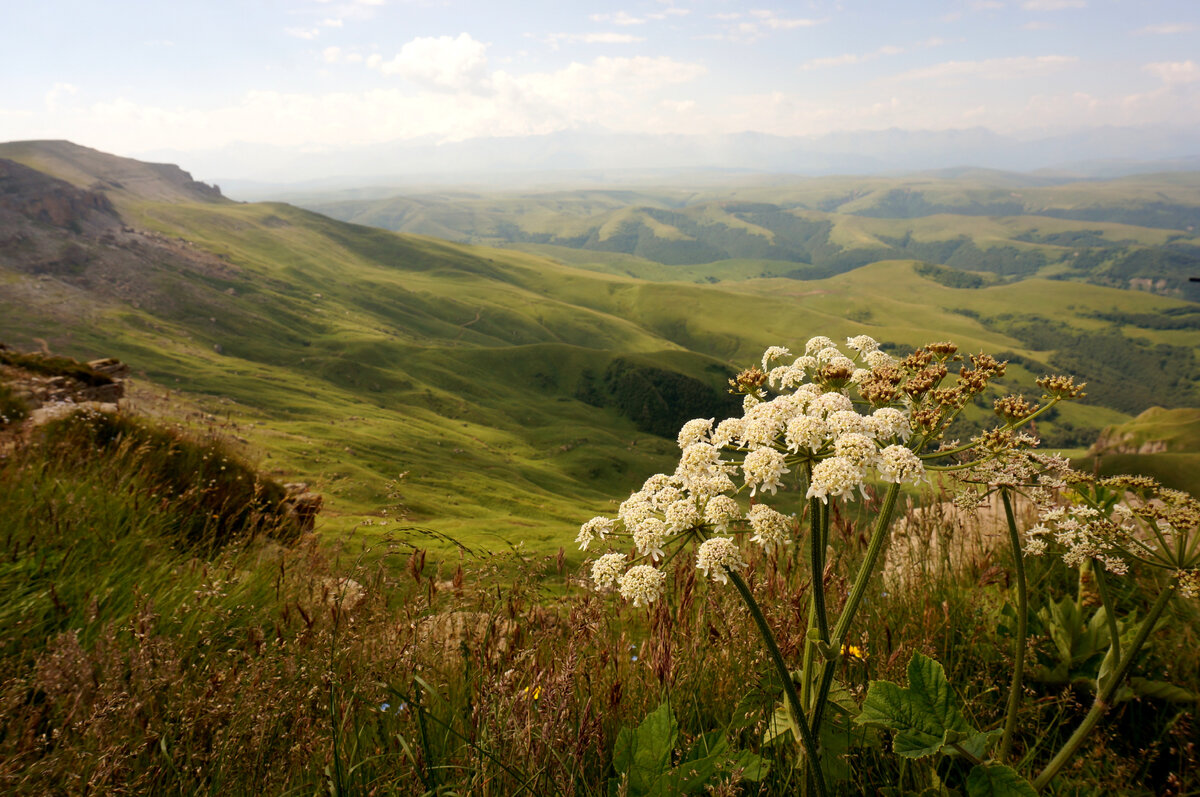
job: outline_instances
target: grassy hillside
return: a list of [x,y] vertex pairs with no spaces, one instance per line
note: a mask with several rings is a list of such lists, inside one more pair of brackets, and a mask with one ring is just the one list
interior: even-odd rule
[[[302,203],[332,217],[399,231],[431,234],[463,242],[546,248],[577,265],[654,279],[733,280],[768,275],[805,279],[824,278],[884,259],[911,258],[1009,279],[1049,276],[1200,299],[1200,289],[1186,279],[1200,267],[1200,176],[1193,174],[1149,175],[1106,181],[1069,181],[975,170],[961,170],[902,178],[739,179],[719,188],[495,194],[425,194],[377,200],[327,201],[309,196]],[[564,254],[564,248],[593,253],[585,256]]]
[[[532,253],[470,246],[354,225],[279,203],[244,204],[174,193],[152,182],[148,198],[126,188],[108,191],[125,227],[91,236],[11,214],[0,217],[32,247],[0,260],[0,339],[25,347],[40,345],[78,356],[116,356],[134,365],[148,404],[156,391],[178,390],[202,412],[226,420],[249,445],[267,453],[262,465],[281,478],[309,480],[329,497],[324,522],[334,529],[369,523],[371,534],[414,525],[452,535],[467,545],[494,548],[519,542],[555,551],[582,515],[612,509],[611,501],[671,462],[671,432],[680,420],[726,412],[725,379],[772,344],[798,345],[814,334],[842,336],[865,332],[900,348],[938,339],[955,339],[966,349],[1010,353],[1013,379],[1026,385],[1065,356],[1096,371],[1085,375],[1119,395],[1128,378],[1101,359],[1048,346],[1003,317],[1015,308],[1062,323],[1078,337],[1115,326],[1107,315],[1125,313],[1116,333],[1135,353],[1156,345],[1195,350],[1200,334],[1189,322],[1177,328],[1146,327],[1145,320],[1188,310],[1188,303],[1141,293],[1049,280],[983,280],[979,287],[954,287],[916,270],[914,260],[883,261],[820,280],[758,279],[716,285],[654,281],[566,265]],[[4,145],[0,156],[38,164],[80,187],[98,184],[87,172],[138,171],[110,156]],[[1070,406],[1041,429],[1055,445],[1086,446],[1100,429],[1144,408],[1106,402]],[[45,267],[71,246],[70,267]],[[735,261],[748,277],[766,261]],[[744,227],[740,234],[770,242],[765,234]]]

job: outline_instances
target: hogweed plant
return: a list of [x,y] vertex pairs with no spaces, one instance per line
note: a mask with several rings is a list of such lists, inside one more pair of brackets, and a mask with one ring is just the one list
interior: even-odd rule
[[[1044,393],[1038,403],[1013,395],[994,400],[998,424],[964,442],[946,440],[947,430],[966,408],[994,390],[990,384],[1005,373],[1005,363],[985,354],[960,355],[954,343],[930,343],[901,358],[892,357],[867,335],[847,339],[845,352],[828,337],[812,337],[798,357],[784,347],[768,347],[761,361],[729,382],[744,399],[741,418],[689,420],[678,433],[680,460],[674,473],[653,475],[619,507],[616,518],[596,517],[583,524],[576,540],[583,550],[602,543],[611,549],[594,560],[590,575],[597,590],[614,590],[637,606],[650,605],[664,595],[667,561],[693,555],[696,568],[715,583],[734,587],[756,624],[784,694],[775,722],[798,743],[805,787],[820,796],[828,793],[826,752],[831,710],[844,715],[848,691],[833,680],[879,560],[902,488],[927,481],[934,472],[963,477],[968,504],[997,491],[1004,503],[1017,566],[1018,620],[1014,671],[1002,730],[979,732],[963,717],[940,664],[917,653],[909,664],[909,688],[872,681],[855,722],[893,731],[893,752],[907,759],[945,753],[972,765],[966,784],[968,794],[1031,794],[1045,785],[1076,752],[1132,664],[1178,583],[1194,593],[1198,583],[1195,504],[1175,494],[1129,505],[1102,502],[1097,492],[1068,507],[1059,506],[1059,493],[1084,483],[1063,460],[1035,452],[1036,438],[1019,430],[1060,402],[1081,397],[1083,387],[1060,375],[1037,380]],[[1022,686],[1028,604],[1021,556],[1046,552],[1052,545],[1064,547],[1064,563],[1096,562],[1099,572],[1122,573],[1131,562],[1168,569],[1171,579],[1124,651],[1116,633],[1093,712],[1031,785],[1009,765]],[[787,552],[806,559],[810,586],[807,629],[799,671],[788,664],[746,580],[746,548],[753,546],[777,557]],[[831,550],[830,527],[836,502],[853,502],[873,481],[887,484],[863,557],[840,611],[832,617],[824,577]],[[1030,492],[1044,509],[1042,523],[1020,535],[1010,503],[1015,492]]]

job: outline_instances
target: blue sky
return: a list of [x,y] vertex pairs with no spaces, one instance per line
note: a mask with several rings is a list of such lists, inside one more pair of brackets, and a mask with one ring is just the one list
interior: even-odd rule
[[1200,129],[1200,3],[1195,0],[945,0],[941,2],[854,0],[737,3],[720,0],[634,0],[599,3],[389,0],[181,0],[150,2],[5,1],[0,37],[0,139],[63,138],[125,155],[157,150],[201,151],[240,141],[319,150],[405,139],[454,140],[483,136],[536,134],[575,128],[657,133],[758,131],[783,135],[816,135],[845,130],[989,127],[1003,133],[1031,134],[1103,125],[1170,125]]

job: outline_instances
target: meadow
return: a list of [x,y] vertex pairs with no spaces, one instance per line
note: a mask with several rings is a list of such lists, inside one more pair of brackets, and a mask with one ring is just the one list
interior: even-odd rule
[[[0,227],[14,244],[0,263],[0,339],[23,351],[121,359],[135,369],[120,414],[73,417],[29,430],[18,395],[0,390],[0,581],[5,589],[0,782],[9,793],[652,794],[1196,794],[1197,621],[1195,500],[1170,488],[1194,489],[1197,325],[1194,302],[1070,271],[1063,254],[1080,225],[979,215],[976,228],[932,214],[913,224],[860,212],[832,222],[800,207],[783,214],[818,226],[831,259],[853,252],[835,241],[866,240],[888,256],[828,274],[778,272],[777,258],[730,258],[676,265],[630,253],[534,242],[499,249],[359,226],[280,203],[234,203],[196,189],[182,173],[56,143],[0,147],[0,153],[84,189],[104,183],[116,212],[81,210],[73,228],[0,211]],[[737,478],[738,517],[683,517],[707,488],[650,482],[702,441],[727,458],[708,475]],[[773,211],[658,202],[696,228],[628,208],[642,196],[607,201],[614,234],[636,216],[664,243],[709,224],[764,238],[736,214]],[[1102,273],[1139,251],[1191,245],[1188,231],[1084,219]],[[1060,253],[1029,273],[964,268],[912,253],[956,230],[975,247]],[[785,394],[803,384],[833,412],[903,411],[906,427],[856,420],[806,449],[783,434],[806,411]],[[1032,549],[1054,538],[1049,494],[1066,510],[1104,514],[1106,534],[1080,565]],[[305,481],[327,501],[313,533],[275,511],[282,482]],[[717,421],[762,413],[758,405],[792,413],[766,438],[715,439]],[[1146,208],[1142,182],[1087,193],[1107,208]],[[894,182],[837,203],[895,210]],[[1025,429],[1077,464],[1069,479],[1059,458],[1031,459]],[[822,483],[830,461],[862,456],[851,483]],[[941,186],[925,204],[1001,201]],[[1033,196],[1083,202],[1070,186],[1023,187]],[[988,462],[1027,463],[1022,482],[1001,479]],[[808,185],[805,202],[829,202],[845,185]],[[1158,186],[1186,212],[1193,185]],[[1088,396],[1061,381],[1036,382],[1046,373],[1075,373]],[[1102,480],[1124,470],[1152,475],[1163,483]],[[787,472],[756,471],[769,448]],[[740,539],[740,554],[712,558],[726,538]],[[760,529],[768,505],[788,514]],[[976,515],[962,493],[989,498]]]

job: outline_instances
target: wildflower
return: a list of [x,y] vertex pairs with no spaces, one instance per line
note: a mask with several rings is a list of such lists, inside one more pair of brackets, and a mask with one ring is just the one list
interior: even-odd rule
[[719,533],[723,533],[727,531],[729,525],[741,517],[740,507],[734,499],[726,495],[715,495],[706,504],[704,514],[704,520],[709,524]]
[[864,661],[866,660],[866,654],[863,649],[855,645],[844,645],[842,649],[842,655],[845,656],[847,655],[854,658]]
[[873,431],[876,438],[881,440],[898,439],[902,442],[907,442],[911,434],[911,427],[909,419],[905,413],[895,408],[883,407],[874,411],[869,419],[869,424]]
[[876,462],[881,477],[884,481],[897,483],[910,482],[917,482],[925,476],[924,466],[920,459],[910,450],[904,446],[892,445],[880,451]]
[[877,341],[866,335],[859,335],[847,339],[846,345],[850,348],[862,355],[878,349],[879,345]]
[[789,473],[790,469],[784,467],[785,458],[783,454],[771,448],[762,447],[748,453],[743,462],[743,470],[746,484],[751,487],[751,496],[755,495],[758,490],[769,491],[774,495],[778,487],[782,486],[781,479],[783,474]]
[[854,489],[862,486],[865,472],[846,457],[834,456],[819,462],[813,469],[811,482],[807,492],[806,498],[818,498],[824,503],[828,503],[828,496],[851,496]]
[[1194,567],[1193,569],[1177,571],[1176,575],[1178,580],[1179,592],[1182,597],[1189,598],[1200,597],[1200,569]]
[[804,381],[806,377],[806,369],[794,365],[780,366],[773,369],[769,375],[768,383],[781,389],[787,389],[799,387]]
[[840,410],[833,412],[828,416],[827,421],[832,433],[835,437],[850,433],[862,433],[870,431],[870,425],[865,417],[851,409],[849,410]]
[[648,605],[661,597],[665,585],[666,575],[661,571],[649,565],[636,565],[628,570],[619,580],[619,590],[622,597],[627,600],[632,600],[634,606]]
[[790,543],[791,522],[787,516],[764,504],[759,503],[751,507],[747,517],[755,533],[750,540],[758,543],[765,549],[784,546]]
[[713,446],[719,449],[729,445],[733,440],[742,438],[745,423],[743,419],[739,418],[730,418],[719,422],[710,436],[710,441]]
[[[531,696],[532,700],[536,701],[540,699],[540,695],[541,691],[540,685],[535,685],[537,686],[532,687],[533,691]],[[530,696],[531,687],[526,686],[522,691],[522,695]]]
[[813,355],[817,352],[829,348],[837,347],[833,340],[825,336],[817,336],[812,338],[806,343],[805,350],[805,355]]
[[809,415],[824,417],[836,412],[849,410],[853,410],[853,403],[849,397],[837,392],[826,392],[811,401],[806,410]]
[[633,540],[640,554],[644,556],[648,555],[656,561],[666,555],[662,548],[669,535],[669,530],[666,524],[656,517],[648,517],[635,526],[633,530]]
[[794,417],[788,421],[785,434],[785,441],[789,450],[797,452],[801,449],[806,449],[815,453],[824,445],[829,433],[828,425],[821,418],[808,415]]
[[816,358],[807,354],[797,358],[792,364],[793,368],[805,371],[814,370],[818,365]]
[[874,371],[878,371],[884,368],[893,367],[896,363],[895,359],[881,350],[875,350],[863,353],[863,360],[868,367]]
[[651,502],[655,510],[660,512],[665,510],[667,506],[679,500],[683,497],[683,491],[673,484],[667,484],[655,493],[652,498]]
[[690,445],[701,441],[712,431],[713,418],[705,419],[700,418],[689,421],[681,428],[677,440],[680,449],[685,449]]
[[[817,361],[820,365],[828,365],[840,360],[848,360],[842,352],[834,346],[830,346],[816,352],[815,357]],[[851,362],[851,368],[853,368],[853,363]]]
[[618,553],[609,553],[601,556],[593,564],[591,575],[597,589],[605,589],[615,587],[622,574],[626,558],[624,554]]
[[701,520],[701,514],[693,499],[687,498],[675,502],[667,507],[664,514],[667,525],[671,533],[681,533],[697,526]]
[[582,525],[576,541],[579,545],[581,550],[586,549],[591,542],[597,537],[601,539],[605,539],[606,535],[612,533],[614,524],[611,519],[603,517],[595,517]]
[[768,368],[768,364],[773,361],[782,357],[790,356],[791,352],[786,347],[771,346],[764,352],[762,360],[762,368],[764,371]]
[[653,515],[655,510],[647,495],[640,491],[633,494],[621,504],[618,510],[618,517],[627,529],[632,529],[644,519]]
[[709,576],[714,580],[724,584],[728,582],[728,571],[739,571],[745,568],[746,564],[742,559],[736,544],[732,538],[720,537],[713,537],[701,544],[697,552],[697,567],[705,576]]
[[874,465],[879,455],[879,451],[872,439],[862,432],[849,432],[838,437],[835,442],[835,455],[847,459],[860,469],[865,469]]

